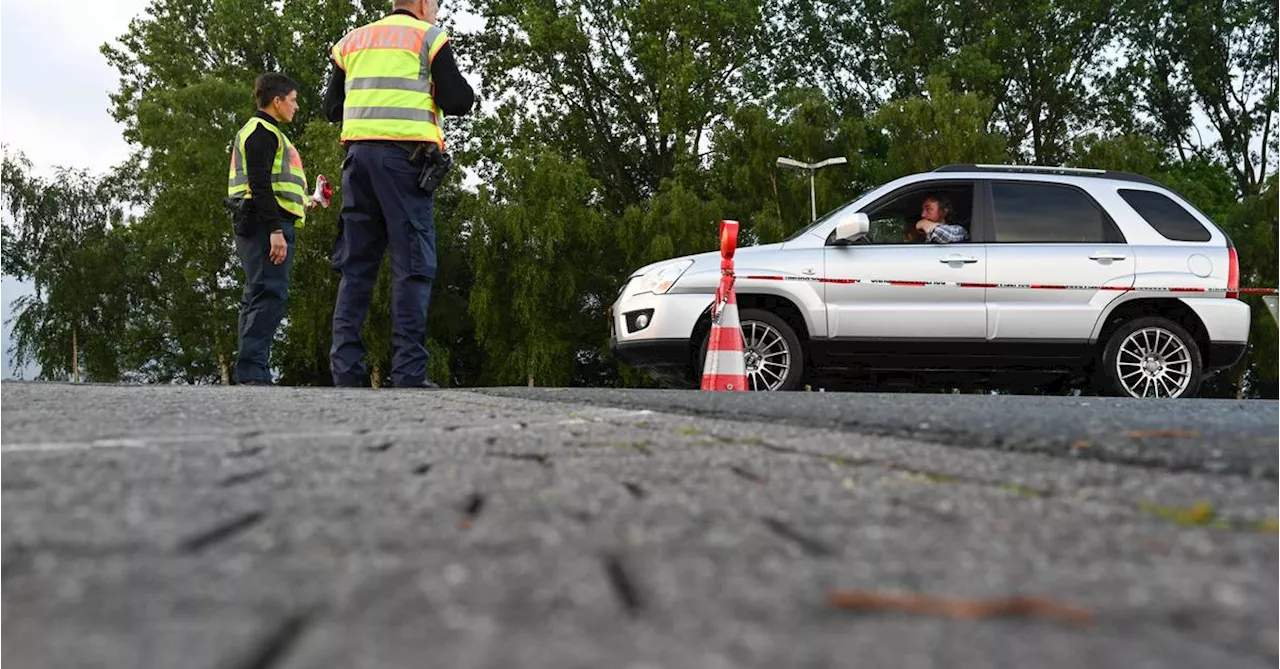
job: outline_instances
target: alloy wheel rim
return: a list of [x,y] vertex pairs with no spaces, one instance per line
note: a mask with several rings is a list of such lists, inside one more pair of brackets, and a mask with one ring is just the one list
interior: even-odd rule
[[742,324],[744,343],[744,356],[749,388],[753,391],[774,391],[780,388],[791,370],[792,360],[791,352],[781,332],[769,324],[757,321],[747,321]]
[[1162,328],[1152,327],[1138,330],[1130,334],[1120,345],[1115,364],[1117,374],[1124,389],[1130,396],[1139,398],[1152,397],[1174,398],[1180,396],[1188,387],[1192,373],[1192,358],[1188,348],[1174,333]]

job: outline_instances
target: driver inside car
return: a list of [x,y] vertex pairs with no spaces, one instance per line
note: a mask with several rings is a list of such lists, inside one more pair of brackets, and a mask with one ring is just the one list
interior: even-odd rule
[[921,209],[921,218],[915,225],[915,230],[921,234],[926,242],[939,244],[956,243],[968,241],[968,232],[963,226],[946,223],[948,218],[953,212],[950,200],[945,196],[930,196],[923,201]]

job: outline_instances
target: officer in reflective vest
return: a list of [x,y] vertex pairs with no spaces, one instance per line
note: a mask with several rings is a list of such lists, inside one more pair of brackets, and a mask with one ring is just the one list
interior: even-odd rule
[[390,16],[353,30],[331,48],[333,67],[323,108],[330,121],[342,123],[341,138],[347,152],[342,175],[342,206],[332,266],[342,274],[332,324],[331,372],[336,386],[364,386],[369,379],[361,333],[384,252],[391,254],[393,345],[390,385],[398,387],[435,388],[427,373],[427,314],[436,267],[433,185],[419,185],[425,166],[444,152],[441,114],[463,115],[474,106],[475,94],[457,68],[447,33],[436,25],[438,6],[437,0],[396,0]]
[[309,197],[300,154],[280,129],[280,124],[291,122],[298,108],[296,82],[281,73],[267,73],[256,78],[254,95],[259,110],[237,133],[232,143],[227,204],[234,214],[236,251],[246,275],[239,316],[239,351],[235,370],[236,382],[245,385],[273,385],[269,368],[270,346],[287,306],[290,271],[294,255],[295,229],[303,227]]

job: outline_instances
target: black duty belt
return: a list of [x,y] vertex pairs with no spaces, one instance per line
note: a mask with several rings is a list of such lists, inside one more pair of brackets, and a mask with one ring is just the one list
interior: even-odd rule
[[411,155],[417,150],[419,146],[426,143],[417,141],[399,141],[375,139],[369,139],[367,140],[350,140],[347,144],[356,144],[382,146],[398,148]]

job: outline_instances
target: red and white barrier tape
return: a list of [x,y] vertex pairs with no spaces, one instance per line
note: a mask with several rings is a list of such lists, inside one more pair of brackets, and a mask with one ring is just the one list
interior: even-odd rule
[[1232,291],[1222,288],[1186,287],[1095,286],[1079,285],[970,282],[926,281],[895,280],[769,275],[746,275],[737,277],[741,280],[799,281],[846,285],[859,284],[884,285],[906,287],[948,287],[1002,289],[1067,290],[1084,290],[1126,292],[1210,293],[1215,292],[1237,292],[1241,294],[1254,294],[1273,295],[1278,293],[1276,288],[1244,288]]

